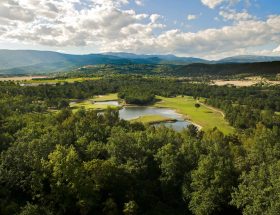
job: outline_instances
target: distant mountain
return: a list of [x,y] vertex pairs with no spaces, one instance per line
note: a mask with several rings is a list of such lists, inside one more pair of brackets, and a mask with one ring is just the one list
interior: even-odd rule
[[208,75],[220,77],[231,76],[242,74],[251,75],[275,75],[279,73],[280,63],[280,61],[275,61],[271,62],[266,62],[244,63],[235,63],[213,64],[204,64],[198,63],[186,65],[178,67],[169,74],[176,74],[176,76],[186,77],[187,76],[201,76]]
[[160,63],[167,64],[167,63],[174,64],[181,64],[200,63],[209,63],[209,61],[204,59],[191,57],[178,57],[174,55],[137,55],[132,53],[118,52],[109,52],[105,53],[102,54],[106,55],[115,56],[122,58],[131,59],[158,59]]
[[124,64],[157,64],[161,62],[161,59],[153,57],[145,59],[135,58],[126,58],[115,56],[100,54],[77,55],[65,54],[54,52],[44,51],[22,50],[0,50],[0,74],[35,74],[55,72],[64,71],[83,66],[87,65],[110,64],[115,64],[119,65]]
[[110,65],[139,64],[149,64],[153,65],[164,64],[180,65],[201,64],[214,64],[237,63],[265,62],[274,61],[280,61],[280,57],[256,56],[236,56],[227,58],[217,61],[208,61],[203,59],[190,57],[178,57],[174,55],[139,55],[131,53],[119,52],[115,53],[111,52],[99,54],[77,55],[67,54],[55,52],[47,51],[21,50],[0,50],[0,74],[12,75],[21,74],[44,74],[54,72],[66,71],[89,65],[112,64]]
[[266,56],[248,55],[240,55],[238,56],[234,56],[225,58],[218,61],[216,62],[219,63],[246,63],[263,62],[267,62],[280,61],[280,56]]
[[55,52],[45,51],[23,50],[0,50],[0,74],[7,74],[11,75],[16,74],[35,74],[55,72],[65,71],[73,69],[79,67],[88,65],[109,64],[117,65],[128,64],[175,64],[184,65],[192,63],[205,63],[209,61],[197,58],[193,58],[177,57],[173,55],[138,55],[130,53],[107,53],[99,54],[77,55],[66,54]]

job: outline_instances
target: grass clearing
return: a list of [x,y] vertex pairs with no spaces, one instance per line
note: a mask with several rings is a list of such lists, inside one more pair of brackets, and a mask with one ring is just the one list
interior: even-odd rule
[[102,95],[100,95],[93,98],[93,101],[99,102],[106,101],[111,101],[118,100],[118,94],[116,93],[112,94]]
[[97,104],[94,102],[100,102],[113,101],[118,100],[117,92],[113,94],[101,95],[97,96],[92,99],[88,99],[81,101],[77,101],[76,103],[73,99],[69,106],[73,109],[85,108],[87,110],[105,110],[110,107],[110,108],[115,109],[119,108],[118,106],[105,104]]
[[234,128],[229,125],[222,115],[221,112],[212,108],[211,109],[207,107],[202,105],[198,108],[195,108],[196,100],[191,97],[180,97],[180,96],[173,98],[167,98],[158,96],[156,97],[162,101],[156,103],[154,106],[159,107],[163,107],[175,109],[177,112],[187,116],[188,119],[196,124],[201,125],[203,130],[213,129],[215,126],[225,134],[233,133],[234,132]]
[[86,100],[79,102],[74,102],[70,103],[70,107],[73,109],[85,108],[87,110],[105,110],[110,107],[110,108],[115,109],[119,108],[118,107],[118,106],[103,104],[95,104],[93,100],[89,99],[87,100]]

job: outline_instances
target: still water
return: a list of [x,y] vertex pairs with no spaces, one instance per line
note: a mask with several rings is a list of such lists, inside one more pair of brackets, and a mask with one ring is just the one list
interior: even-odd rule
[[175,122],[167,122],[159,123],[155,126],[164,125],[171,128],[172,128],[177,131],[179,131],[185,128],[192,123],[189,122],[184,120],[183,116],[175,112],[174,110],[166,108],[147,107],[139,106],[128,106],[123,108],[119,111],[119,115],[121,119],[128,120],[135,119],[142,116],[153,115],[162,115],[160,116],[178,120]]
[[[168,108],[161,108],[145,106],[126,106],[119,110],[119,117],[122,119],[126,120],[130,120],[138,118],[142,116],[153,115],[162,115],[160,116],[178,120],[175,122],[165,122],[159,123],[154,126],[157,126],[164,125],[164,126],[172,128],[177,131],[180,131],[185,128],[192,123],[189,122],[184,120],[184,118],[181,114],[175,113],[177,112],[173,110]],[[103,102],[96,102],[93,104],[101,104],[111,106],[120,106],[120,105],[118,101],[107,101]]]

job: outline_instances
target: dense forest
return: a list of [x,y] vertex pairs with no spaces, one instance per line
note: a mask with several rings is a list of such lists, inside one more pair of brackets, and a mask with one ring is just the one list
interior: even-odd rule
[[152,91],[148,89],[146,90],[141,90],[144,89],[136,86],[134,87],[128,87],[130,88],[125,87],[121,89],[118,93],[118,97],[121,99],[122,99],[128,104],[146,105],[151,103],[155,101],[155,95]]
[[[221,214],[260,214],[277,215],[280,210],[280,138],[280,86],[257,86],[237,88],[225,86],[221,87],[198,83],[190,83],[172,78],[147,77],[127,75],[123,76],[105,77],[98,80],[52,85],[28,86],[20,86],[13,82],[0,82],[0,214],[6,215],[15,214],[25,215],[38,214],[45,215],[60,214],[125,214],[129,215],[142,214],[192,214],[196,215]],[[82,99],[107,93],[119,93],[120,97],[135,102],[151,102],[155,95],[170,97],[178,95],[188,95],[197,99],[204,98],[206,103],[224,110],[226,119],[236,128],[236,133],[226,136],[218,130],[200,131],[193,125],[180,132],[164,127],[156,127],[120,120],[117,111],[109,109],[102,114],[81,109],[74,113],[69,107],[70,99]]]
[[70,77],[86,77],[94,75],[98,76],[126,74],[147,75],[155,76],[186,77],[197,78],[201,77],[210,79],[229,78],[241,78],[246,77],[249,75],[257,76],[259,75],[264,77],[275,78],[279,73],[280,61],[276,61],[274,62],[243,63],[221,63],[217,64],[205,63],[192,63],[188,65],[157,64],[135,64],[129,63],[122,65],[113,65],[113,64],[89,66],[79,68],[74,70],[70,72],[65,73],[65,76]]

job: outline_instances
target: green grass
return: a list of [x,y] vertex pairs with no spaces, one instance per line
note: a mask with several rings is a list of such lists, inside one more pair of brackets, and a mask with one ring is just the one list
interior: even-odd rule
[[97,102],[118,100],[118,98],[117,94],[106,94],[108,95],[103,95],[94,97],[93,99],[89,99],[74,103],[70,104],[70,107],[73,109],[85,108],[87,110],[104,110],[108,108],[109,107],[114,109],[115,107],[116,109],[119,108],[113,105],[101,104],[96,104],[93,102]]
[[90,100],[85,100],[81,102],[73,103],[75,104],[70,104],[70,107],[73,109],[85,108],[87,110],[104,110],[108,108],[109,107],[113,109],[118,108],[118,107],[113,105],[95,104],[94,105],[93,100],[88,99]]
[[164,122],[174,121],[174,119],[169,118],[159,115],[145,115],[147,116],[142,116],[136,119],[130,120],[133,122],[140,122],[146,124],[153,124],[157,123]]
[[280,112],[275,112],[276,115],[280,115]]
[[156,98],[162,100],[153,105],[159,107],[163,107],[175,109],[177,112],[187,116],[188,119],[194,123],[200,125],[204,131],[216,127],[220,130],[225,134],[233,133],[234,132],[234,128],[230,126],[226,120],[225,120],[220,112],[211,109],[201,105],[202,106],[199,108],[195,108],[196,99],[195,101],[192,97],[179,97],[171,98],[159,97],[159,96]]
[[115,94],[110,94],[97,96],[93,98],[93,101],[97,101],[100,102],[105,101],[109,101],[118,100],[118,96],[116,92]]

